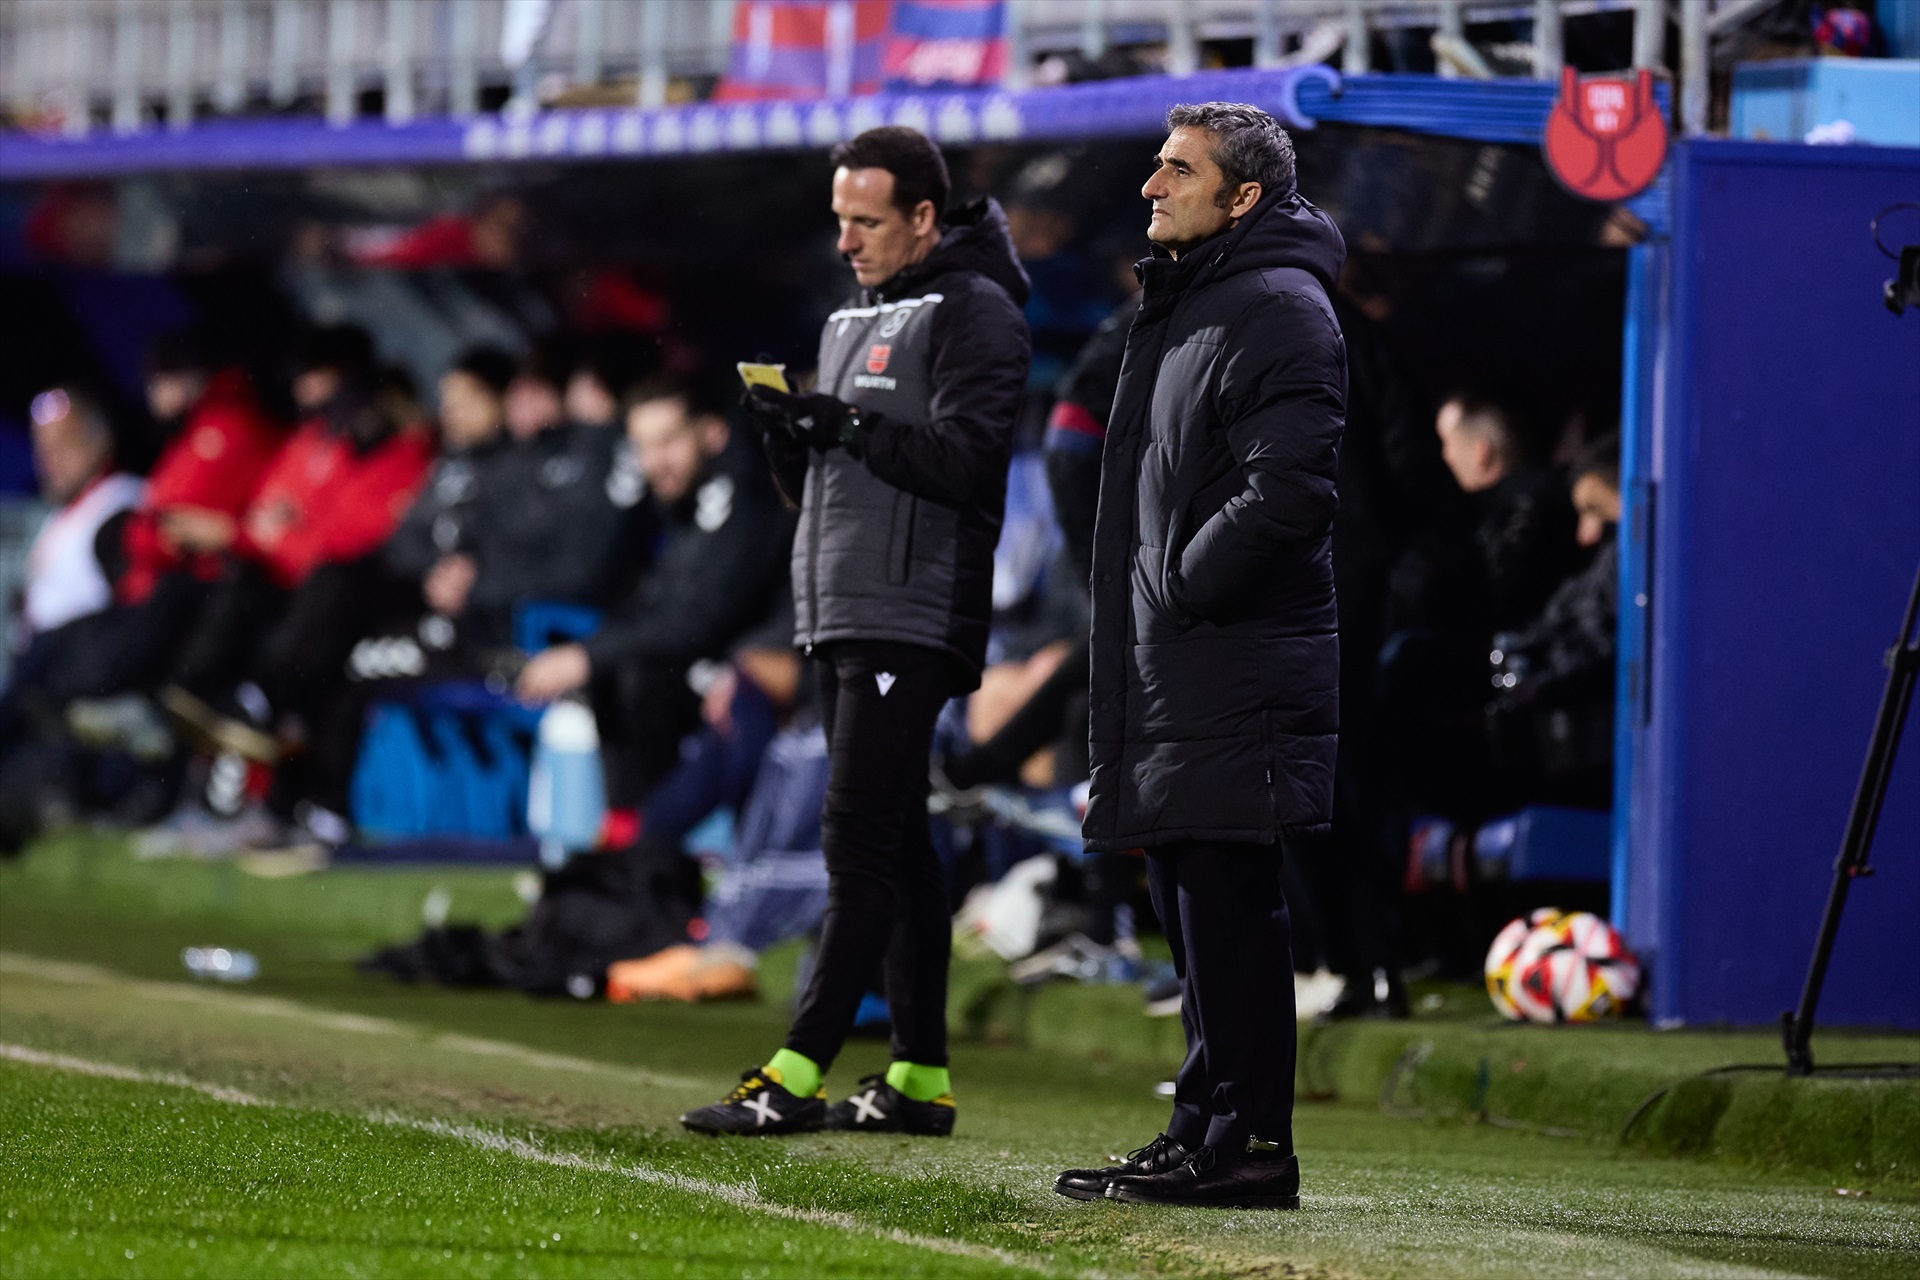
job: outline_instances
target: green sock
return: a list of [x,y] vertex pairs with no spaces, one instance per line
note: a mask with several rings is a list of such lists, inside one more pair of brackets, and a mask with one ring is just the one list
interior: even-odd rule
[[819,1089],[823,1073],[820,1066],[811,1059],[785,1047],[776,1052],[762,1070],[767,1076],[796,1096],[805,1098],[814,1096]]
[[885,1077],[886,1083],[911,1100],[929,1102],[951,1093],[950,1073],[947,1067],[926,1066],[903,1061],[896,1061],[890,1064]]

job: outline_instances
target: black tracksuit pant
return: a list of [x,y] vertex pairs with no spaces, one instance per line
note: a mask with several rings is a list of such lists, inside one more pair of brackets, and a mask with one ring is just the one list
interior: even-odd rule
[[1281,886],[1281,849],[1253,844],[1184,842],[1147,848],[1148,886],[1182,984],[1181,1014],[1189,1052],[1176,1077],[1174,1107],[1167,1134],[1190,1149],[1204,1144],[1234,1155],[1243,1151],[1250,1135],[1292,1151],[1291,1124],[1297,1034],[1288,912]]
[[947,1065],[946,1000],[952,917],[928,825],[929,758],[935,720],[956,686],[953,659],[928,647],[880,641],[848,641],[820,647],[819,692],[831,763],[821,826],[829,882],[828,904],[813,972],[785,1045],[826,1068],[835,1060],[876,972],[882,969],[891,1022],[893,1059],[931,1066]]

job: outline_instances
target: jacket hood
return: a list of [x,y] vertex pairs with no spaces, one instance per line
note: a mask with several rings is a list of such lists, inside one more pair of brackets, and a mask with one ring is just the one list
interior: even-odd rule
[[[1245,271],[1288,267],[1310,271],[1331,295],[1347,254],[1343,238],[1329,216],[1294,190],[1264,197],[1237,225],[1190,251],[1187,257],[1197,259],[1192,280],[1218,279]],[[1149,267],[1166,253],[1157,247],[1153,258],[1143,260],[1135,270],[1144,283],[1149,270],[1162,271],[1167,267]]]
[[1030,282],[1016,255],[1005,213],[997,201],[989,197],[949,211],[945,218],[947,230],[929,256],[871,291],[881,298],[897,297],[926,281],[952,271],[974,271],[988,278],[1006,290],[1017,306],[1024,306],[1030,294]]

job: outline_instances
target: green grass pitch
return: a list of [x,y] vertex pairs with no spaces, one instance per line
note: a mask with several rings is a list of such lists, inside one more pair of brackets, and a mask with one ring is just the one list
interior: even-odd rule
[[[1144,1142],[1164,1117],[1150,1086],[1166,1073],[1164,1029],[1088,1000],[1113,1049],[1084,1055],[964,1042],[954,1054],[960,1132],[945,1142],[828,1135],[773,1142],[696,1140],[672,1123],[680,1109],[712,1098],[779,1040],[790,993],[791,954],[769,961],[767,998],[750,1005],[622,1008],[403,987],[354,975],[348,961],[368,945],[408,934],[428,888],[451,889],[457,917],[503,920],[519,910],[504,874],[343,873],[270,884],[220,866],[137,864],[113,841],[70,839],[0,869],[0,1276],[480,1275],[633,1276],[1911,1276],[1920,1273],[1920,1200],[1908,1182],[1871,1186],[1871,1197],[1837,1196],[1835,1180],[1625,1152],[1610,1143],[1387,1115],[1371,1107],[1302,1103],[1296,1129],[1305,1182],[1299,1213],[1173,1211],[1067,1201],[1050,1193],[1052,1173]],[[206,942],[249,947],[262,957],[262,980],[243,989],[182,981],[179,947]],[[882,1046],[856,1042],[828,1080],[841,1089],[885,1060]]]

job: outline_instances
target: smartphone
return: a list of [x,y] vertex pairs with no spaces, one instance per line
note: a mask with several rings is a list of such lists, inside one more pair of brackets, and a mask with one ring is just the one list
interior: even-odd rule
[[784,374],[785,364],[772,364],[745,362],[739,362],[736,367],[743,383],[748,387],[765,386],[784,393],[790,390]]

